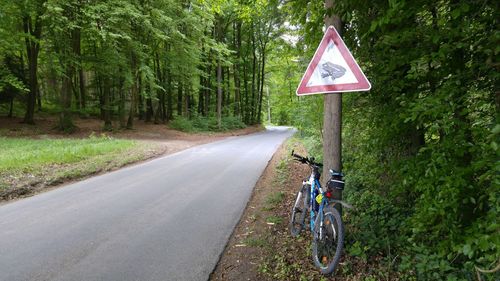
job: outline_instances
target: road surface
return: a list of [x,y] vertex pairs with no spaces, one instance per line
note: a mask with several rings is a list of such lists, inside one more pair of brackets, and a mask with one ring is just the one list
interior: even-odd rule
[[32,197],[0,206],[0,280],[12,281],[21,280],[148,280],[207,280],[225,246],[232,231],[239,219],[255,185],[271,157],[282,142],[293,133],[291,129],[280,127],[271,127],[267,131],[246,136],[234,137],[200,146],[134,166],[92,178]]

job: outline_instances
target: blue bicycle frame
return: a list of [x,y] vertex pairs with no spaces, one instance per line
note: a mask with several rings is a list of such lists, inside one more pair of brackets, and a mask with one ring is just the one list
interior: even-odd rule
[[[320,184],[319,179],[317,179],[315,173],[313,172],[310,177],[308,181],[304,183],[306,184],[310,184],[310,202],[309,202],[311,207],[310,214],[310,228],[312,233],[314,231],[316,216],[319,212],[320,216],[322,216],[324,206],[328,204],[328,199],[325,197]],[[321,193],[322,197],[321,203],[317,203],[316,198]],[[315,193],[316,189],[319,192]]]

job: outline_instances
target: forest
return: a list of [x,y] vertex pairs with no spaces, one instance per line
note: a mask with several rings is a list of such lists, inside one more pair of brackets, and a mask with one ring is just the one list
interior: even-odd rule
[[251,125],[265,122],[296,127],[310,154],[321,160],[323,124],[323,95],[295,97],[295,90],[323,35],[325,14],[337,14],[342,21],[342,37],[372,84],[371,92],[342,94],[342,164],[346,179],[345,200],[353,204],[358,211],[344,214],[347,228],[346,254],[360,258],[376,268],[381,264],[397,270],[401,280],[470,280],[498,278],[500,261],[500,210],[499,105],[500,2],[489,0],[372,0],[334,0],[334,9],[325,10],[323,1],[233,0],[32,0],[28,1],[1,1],[0,6],[0,114],[10,116],[22,114],[23,123],[36,124],[38,114],[49,111],[58,114],[58,129],[67,132],[74,130],[73,119],[92,116],[101,119],[106,130],[133,128],[138,118],[158,125],[209,122],[213,130],[221,129],[227,121]]
[[17,100],[25,106],[23,123],[34,124],[37,111],[53,108],[59,115],[59,129],[68,133],[74,129],[73,116],[98,115],[107,130],[113,129],[113,120],[117,121],[119,128],[134,128],[134,118],[165,124],[176,116],[183,118],[209,117],[217,119],[216,126],[220,127],[222,117],[234,117],[248,125],[260,123],[266,70],[266,55],[269,51],[269,42],[278,35],[282,18],[277,1],[264,1],[244,3],[221,1],[125,1],[121,0],[103,1],[90,1],[86,0],[64,1],[35,0],[31,1],[3,1],[0,7],[1,66],[0,71],[1,101],[9,105],[8,116],[12,116]]

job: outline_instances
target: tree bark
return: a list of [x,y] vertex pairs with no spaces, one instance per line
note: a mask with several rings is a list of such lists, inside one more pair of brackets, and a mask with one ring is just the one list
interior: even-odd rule
[[[124,79],[122,75],[119,79],[118,91],[119,93],[119,100],[120,98],[118,110],[119,110],[119,118],[120,128],[122,129],[126,128],[126,123],[125,104],[125,95],[123,87],[124,87]],[[121,73],[121,69],[119,72]]]
[[[221,60],[219,57],[217,60],[217,120],[218,128],[220,129],[222,125],[221,123],[222,113],[222,69]],[[222,20],[221,16],[218,16],[217,25],[217,35],[218,42],[222,42]]]
[[234,115],[238,117],[240,117],[240,109],[241,105],[240,88],[239,65],[241,54],[241,25],[242,25],[241,21],[238,21],[235,25],[235,39],[236,59],[234,65],[233,63],[234,79],[235,92],[234,111]]
[[204,116],[205,116],[204,100],[205,84],[205,79],[201,74],[200,76],[200,88],[198,92],[198,109],[197,111],[199,115]]
[[78,73],[78,85],[79,85],[78,89],[75,89],[76,103],[78,109],[84,108],[83,107],[83,101],[82,103],[84,92],[83,94],[84,88],[84,84],[81,55],[81,29],[76,27],[72,33],[73,37],[72,40],[73,50],[75,57],[75,59],[78,61],[78,65],[76,66]]
[[145,97],[146,103],[146,109],[145,118],[145,122],[151,122],[154,115],[153,105],[151,97],[149,93],[148,96]]
[[226,79],[225,78],[225,72],[223,67],[222,66],[221,73],[221,81],[222,95],[222,99],[221,103],[222,105],[222,109],[226,104],[226,90],[225,83],[224,83]]
[[221,128],[222,108],[222,87],[221,83],[222,77],[222,69],[220,59],[218,59],[217,72],[217,122],[219,130]]
[[144,120],[145,115],[144,106],[144,98],[143,93],[145,92],[143,86],[144,88],[144,84],[142,80],[142,72],[138,77],[139,88],[138,95],[138,106],[139,120]]
[[110,83],[110,77],[105,76],[104,79],[104,98],[103,96],[104,102],[104,130],[109,131],[113,129],[111,118],[111,96],[110,92],[111,88]]
[[[207,67],[207,73],[209,74],[207,78],[205,78],[205,83],[206,81],[205,87],[204,94],[205,92],[204,103],[204,108],[205,116],[209,115],[210,109],[211,94],[212,88],[212,84],[211,86],[212,81],[211,79],[212,75],[210,75],[212,70],[212,67],[210,63]],[[209,58],[208,61],[211,61],[211,54],[209,54]]]
[[[330,178],[329,168],[340,172],[342,168],[341,155],[341,140],[342,108],[342,93],[324,94],[324,108],[323,131],[323,178],[325,182]],[[342,34],[342,24],[339,17],[331,14],[334,3],[333,0],[325,0],[325,8],[327,12],[325,18],[325,24],[326,28],[332,24],[340,34]],[[333,195],[334,199],[342,200],[342,191],[335,189]],[[341,214],[343,212],[340,204],[334,204]]]
[[183,116],[187,118],[191,117],[190,116],[189,112],[190,106],[190,92],[188,88],[184,88],[184,92],[183,109]]
[[180,116],[182,115],[182,96],[183,86],[181,82],[178,82],[178,86],[177,103],[177,115]]
[[256,46],[255,37],[253,31],[253,24],[252,27],[252,53],[253,57],[252,70],[252,81],[251,90],[250,107],[249,111],[251,112],[249,123],[254,124],[254,120],[255,96],[255,85],[257,66]]
[[170,72],[170,70],[167,70],[167,114],[166,112],[167,121],[169,121],[173,119],[173,97],[172,88],[172,78]]
[[249,103],[248,98],[249,98],[248,81],[248,77],[247,64],[245,60],[243,63],[243,77],[244,93],[244,97],[242,107],[241,107],[243,115],[244,122],[247,124],[249,124],[248,103]]
[[[36,101],[36,97],[38,89],[37,72],[39,50],[40,48],[39,40],[41,39],[42,25],[41,19],[39,15],[36,15],[35,21],[33,27],[33,21],[29,15],[23,16],[23,29],[25,34],[27,34],[25,41],[27,53],[29,74],[29,92],[27,98],[27,104],[25,116],[23,122],[29,124],[34,124],[34,110]],[[30,39],[34,37],[34,40]]]
[[72,121],[71,112],[72,83],[72,79],[74,68],[69,62],[66,66],[66,72],[63,78],[62,86],[61,91],[61,104],[62,108],[60,116],[59,125],[59,130],[66,132],[70,132],[74,129],[74,125]]
[[134,82],[131,89],[131,99],[129,113],[127,124],[127,129],[133,129],[133,126],[136,109],[136,103],[138,91],[138,82],[137,59],[134,53],[131,56],[131,68],[133,80]]
[[260,80],[261,78],[259,94],[259,99],[257,115],[257,123],[260,124],[261,122],[261,117],[263,96],[265,77],[265,66],[266,44],[264,44],[262,50],[262,54],[261,71]]

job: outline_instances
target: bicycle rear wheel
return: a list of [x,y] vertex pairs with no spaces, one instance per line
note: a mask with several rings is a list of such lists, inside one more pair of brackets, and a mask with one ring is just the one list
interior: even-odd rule
[[295,237],[299,235],[304,226],[305,217],[308,212],[309,208],[310,192],[310,185],[303,185],[297,194],[296,200],[294,205],[292,209],[289,227],[291,235]]
[[340,260],[343,248],[344,234],[343,224],[338,210],[330,206],[326,206],[323,210],[323,223],[321,224],[319,214],[316,220],[314,230],[312,246],[313,258],[314,264],[320,269],[321,273],[326,275],[334,272]]

